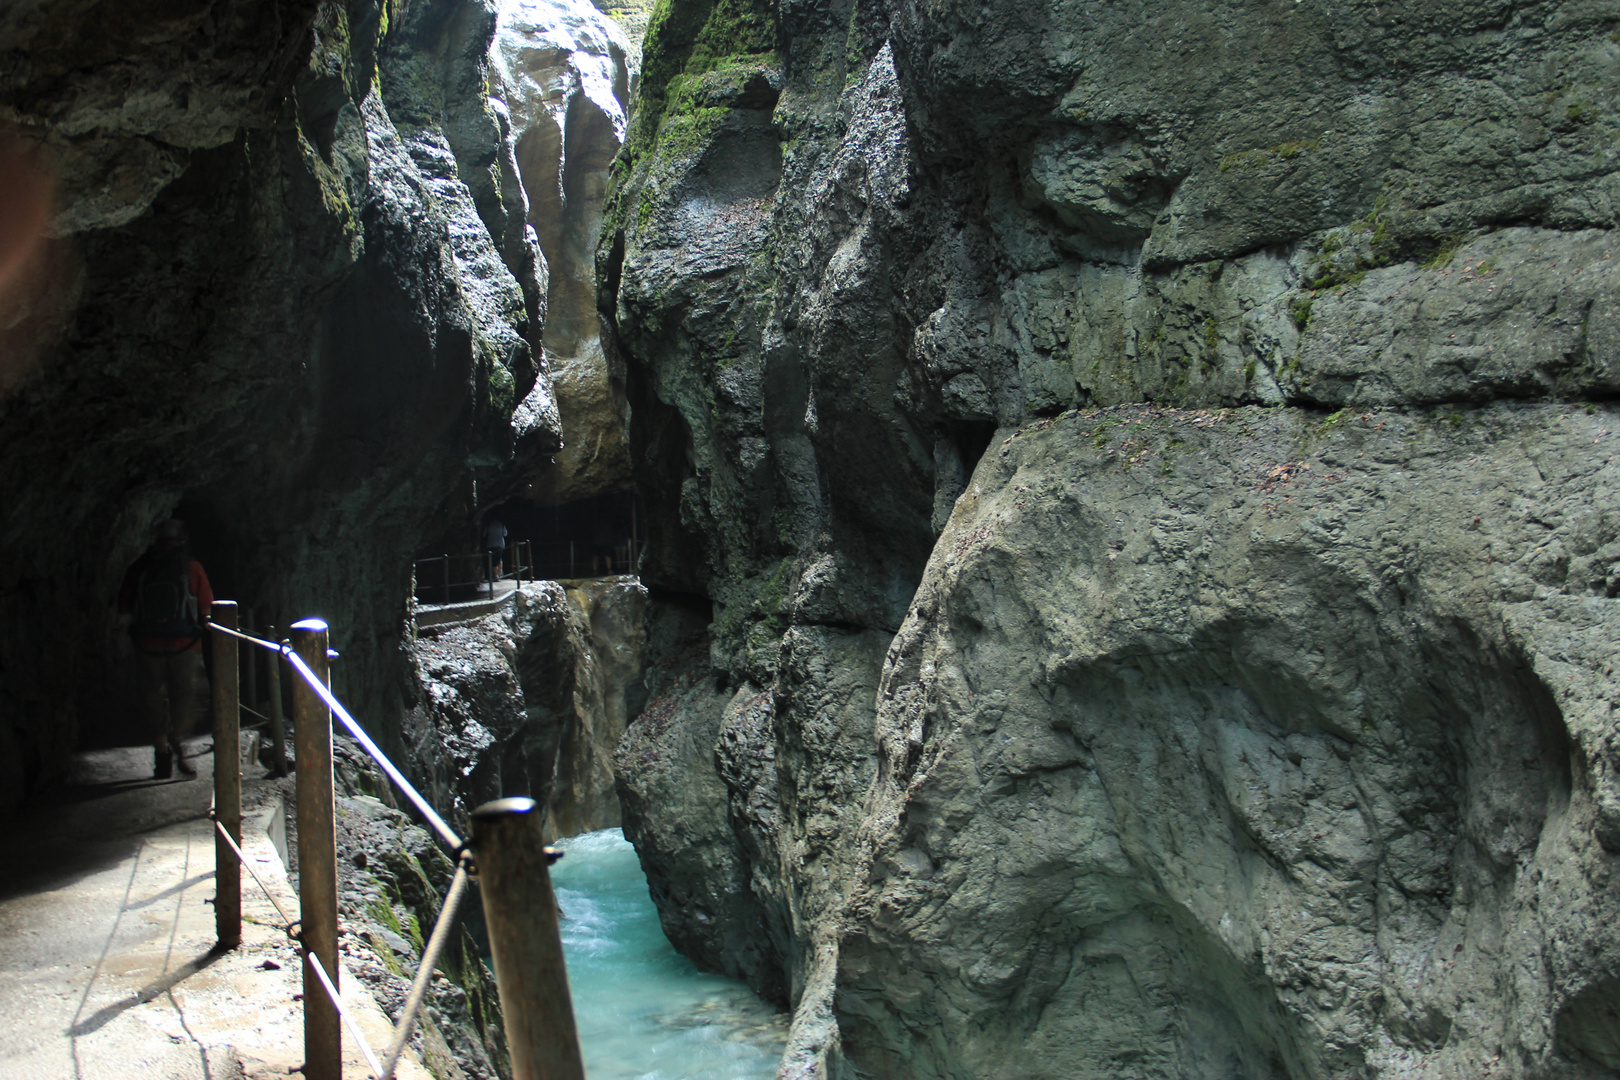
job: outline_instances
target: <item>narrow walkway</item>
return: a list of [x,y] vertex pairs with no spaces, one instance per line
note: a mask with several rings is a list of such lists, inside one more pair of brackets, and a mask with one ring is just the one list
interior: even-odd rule
[[[10,1080],[266,1080],[292,1073],[304,1059],[298,958],[273,908],[246,873],[243,877],[243,945],[227,953],[214,953],[214,834],[208,817],[213,755],[197,757],[198,778],[151,781],[152,751],[144,747],[82,753],[72,785],[37,802],[0,827],[0,1018],[0,1075]],[[245,785],[244,852],[289,912],[298,908],[268,829],[281,807],[275,800],[253,809],[252,796],[268,794],[250,781]],[[346,1005],[359,1011],[373,1046],[386,1045],[388,1023],[356,978],[347,975],[342,981]],[[362,1080],[370,1074],[345,1031],[345,1080]],[[402,1061],[398,1076],[426,1080],[427,1074],[413,1061]]]
[[414,609],[416,626],[421,627],[466,621],[489,615],[500,609],[518,589],[518,582],[508,579],[496,581],[491,594],[484,594],[473,600],[447,604],[416,604]]

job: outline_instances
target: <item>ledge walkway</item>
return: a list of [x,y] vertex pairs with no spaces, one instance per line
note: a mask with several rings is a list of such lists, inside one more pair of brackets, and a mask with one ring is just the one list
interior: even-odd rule
[[510,579],[502,579],[494,584],[493,595],[485,595],[472,600],[446,604],[424,604],[417,602],[413,608],[415,623],[418,628],[473,620],[493,613],[501,609],[519,589],[519,583]]
[[[294,1074],[304,1058],[300,963],[273,908],[257,888],[243,888],[243,943],[229,952],[214,953],[214,829],[209,819],[212,754],[197,756],[198,778],[152,781],[150,748],[84,752],[69,786],[32,802],[20,816],[0,823],[0,1017],[0,1075],[11,1080],[262,1080]],[[243,847],[256,872],[290,912],[298,906],[271,832],[280,827],[281,803],[255,762],[245,771]],[[357,978],[345,971],[342,995],[375,1045],[385,1044],[391,1027]],[[344,1080],[371,1076],[350,1039],[345,1040]],[[429,1075],[407,1053],[397,1075],[426,1080]],[[207,738],[188,742],[192,752],[210,743]]]

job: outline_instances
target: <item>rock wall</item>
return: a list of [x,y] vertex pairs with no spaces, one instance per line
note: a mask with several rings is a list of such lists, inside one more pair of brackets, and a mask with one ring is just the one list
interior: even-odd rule
[[555,505],[607,491],[622,491],[631,488],[622,369],[616,370],[605,353],[595,299],[594,254],[600,228],[609,165],[622,144],[630,102],[639,72],[639,49],[616,23],[584,0],[510,0],[502,5],[493,52],[513,130],[518,167],[529,202],[529,218],[549,266],[548,318],[542,343],[559,409],[564,444],[554,457],[528,463],[520,492],[540,505]]
[[632,455],[648,514],[653,696],[618,757],[627,820],[677,946],[797,1009],[784,1076],[1590,1076],[1620,1068],[1609,1028],[1620,1011],[1620,965],[1604,899],[1613,867],[1614,722],[1603,687],[1617,651],[1611,433],[1620,347],[1610,327],[1619,137],[1620,23],[1604,5],[1147,4],[675,1],[657,11],[598,255],[600,303],[627,371]]
[[503,611],[463,624],[424,628],[412,645],[417,701],[406,717],[404,732],[436,806],[462,814],[493,798],[527,794],[545,806],[547,834],[560,837],[620,825],[621,815],[611,761],[628,722],[642,707],[641,675],[645,637],[646,590],[632,577],[525,584]]
[[1613,1068],[1614,868],[1620,845],[1611,671],[1620,607],[1604,595],[1615,568],[1616,465],[1591,451],[1613,441],[1613,415],[1556,405],[1500,405],[1435,414],[1371,411],[1324,422],[1291,410],[1180,411],[1143,406],[1069,415],[1023,428],[991,447],[943,533],[913,609],[889,653],[876,711],[882,762],[858,856],[863,877],[842,938],[838,1009],[850,1055],[876,1075],[1066,1075],[1070,1053],[1108,1076],[1596,1075]]
[[0,413],[0,497],[7,507],[0,538],[0,785],[8,804],[54,773],[82,730],[139,744],[131,671],[111,608],[121,575],[167,515],[185,515],[219,594],[256,605],[261,621],[324,615],[344,656],[339,685],[371,726],[392,743],[407,681],[400,643],[415,549],[469,513],[475,476],[520,454],[548,454],[560,440],[555,404],[539,366],[546,272],[526,216],[510,133],[488,99],[488,49],[495,13],[479,0],[332,3],[14,4],[0,14],[0,106],[54,187],[55,211],[33,273],[3,297],[9,354]]

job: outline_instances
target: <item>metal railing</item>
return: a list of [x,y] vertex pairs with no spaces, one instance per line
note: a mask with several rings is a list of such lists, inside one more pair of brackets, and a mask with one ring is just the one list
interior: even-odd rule
[[[329,688],[328,624],[315,618],[292,624],[288,640],[278,642],[241,631],[235,601],[215,600],[211,616],[214,686],[212,702],[215,747],[216,931],[220,949],[234,948],[241,940],[240,868],[244,865],[282,919],[304,962],[305,1080],[342,1080],[341,1025],[347,1026],[376,1080],[391,1080],[425,1000],[426,992],[470,881],[479,881],[515,1080],[584,1080],[561,943],[556,902],[547,868],[561,854],[543,844],[539,809],[531,798],[508,798],[485,804],[472,813],[474,837],[470,843],[457,834],[377,746]],[[339,991],[335,808],[331,725],[335,716],[454,853],[456,869],[385,1054],[380,1059],[343,1005]],[[300,918],[290,918],[241,851],[240,690],[238,640],[276,653],[268,684],[277,688],[270,708],[279,720],[280,663],[293,672]]]
[[561,540],[542,548],[542,554],[535,557],[531,564],[534,578],[560,580],[635,573],[642,550],[641,543],[631,536],[620,543],[610,545],[592,544],[579,548],[573,540],[566,541],[566,555]]
[[444,555],[417,560],[414,565],[415,583],[414,594],[419,603],[440,604],[455,602],[458,597],[465,600],[476,599],[479,591],[487,585],[493,594],[493,582],[499,578],[512,579],[519,583],[534,579],[534,561],[531,542],[520,541],[505,547],[500,561],[501,571],[497,576],[495,569],[497,562],[492,549],[478,554]]

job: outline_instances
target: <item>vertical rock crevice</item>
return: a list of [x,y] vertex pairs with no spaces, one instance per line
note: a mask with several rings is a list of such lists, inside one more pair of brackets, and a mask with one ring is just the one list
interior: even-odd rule
[[541,346],[558,402],[564,443],[555,455],[514,475],[507,485],[521,497],[543,506],[555,506],[606,492],[627,491],[632,487],[625,433],[628,412],[623,375],[605,353],[595,302],[594,257],[610,163],[623,142],[637,72],[637,51],[617,24],[583,0],[515,0],[502,5],[494,52],[515,142],[517,167],[528,202],[528,219],[550,272],[546,290],[547,322]]

